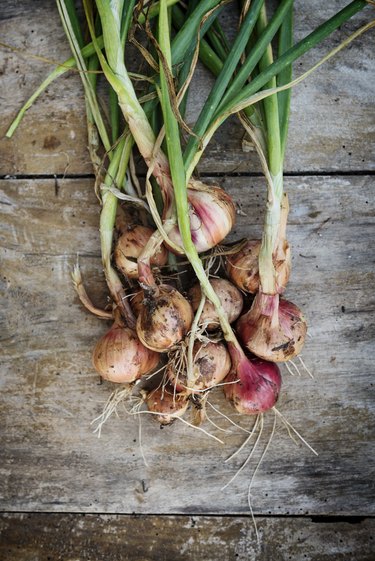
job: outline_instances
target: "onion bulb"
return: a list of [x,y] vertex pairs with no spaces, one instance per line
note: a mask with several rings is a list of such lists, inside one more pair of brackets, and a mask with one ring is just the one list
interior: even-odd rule
[[[259,273],[259,266],[258,262],[261,244],[261,240],[249,240],[243,248],[237,253],[228,256],[226,262],[226,271],[231,281],[241,290],[254,294],[258,292],[260,284]],[[291,270],[291,252],[287,240],[283,240],[278,247],[273,259],[275,269],[277,290],[279,293],[283,292],[288,282]]]
[[109,381],[119,383],[129,383],[133,382],[156,367],[159,361],[159,355],[155,352],[147,348],[141,343],[134,330],[116,323],[114,323],[110,329],[96,344],[93,351],[93,365],[102,378]]
[[[210,282],[221,303],[230,323],[234,322],[239,316],[243,307],[243,298],[241,293],[229,280],[219,278],[217,279],[210,279]],[[208,299],[206,299],[199,322],[201,326],[202,324],[208,331],[212,331],[220,327],[219,319],[214,306]],[[191,288],[188,293],[194,312],[198,309],[201,300],[202,292],[199,282]]]
[[156,414],[156,420],[163,425],[169,425],[174,421],[176,417],[182,417],[188,408],[188,399],[186,395],[180,394],[175,392],[173,387],[167,385],[163,387],[159,387],[147,393],[143,392],[143,398],[149,411]]
[[[137,260],[155,230],[141,225],[136,225],[127,228],[122,234],[117,241],[114,252],[114,259],[117,267],[123,274],[129,278],[138,278],[138,271]],[[159,267],[163,266],[167,263],[168,253],[165,247],[161,245],[151,259],[151,264]]]
[[[190,179],[187,193],[190,211],[190,223],[192,240],[198,252],[204,252],[214,247],[222,241],[232,229],[235,221],[235,206],[230,196],[220,187],[215,185],[209,186],[197,180]],[[177,225],[168,234],[169,238],[176,244],[183,248],[183,242]]]
[[304,344],[307,330],[306,320],[298,307],[289,301],[280,298],[278,294],[269,295],[259,292],[254,299],[251,309],[245,314],[240,317],[236,325],[237,332],[244,345],[255,355],[269,361],[278,362],[283,362],[291,359],[300,353]]
[[178,367],[179,361],[175,359],[168,364],[166,372],[170,382],[178,392],[197,393],[211,388],[222,382],[228,373],[231,367],[231,361],[230,356],[226,347],[222,342],[215,342],[211,341],[205,342],[195,341],[193,348],[193,368],[192,377],[195,381],[188,384],[186,368],[184,364],[182,368]]
[[144,294],[143,290],[139,290],[133,294],[129,297],[129,302],[132,310],[136,318],[137,317],[138,317],[141,311],[143,306]]
[[158,352],[165,352],[169,350],[184,338],[191,326],[193,319],[193,311],[188,301],[174,288],[168,285],[160,285],[155,293],[151,293],[144,298],[141,310],[137,319],[136,328],[138,336],[142,343],[148,348]]
[[229,343],[229,351],[231,355],[233,367],[230,373],[224,381],[229,382],[223,385],[224,393],[226,397],[240,414],[245,414],[249,415],[262,413],[270,409],[276,404],[279,394],[282,380],[279,368],[275,363],[265,361],[256,357],[249,357],[240,349]]

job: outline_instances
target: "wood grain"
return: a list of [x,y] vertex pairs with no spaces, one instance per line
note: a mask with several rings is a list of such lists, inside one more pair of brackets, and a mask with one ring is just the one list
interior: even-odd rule
[[[0,116],[0,175],[60,174],[91,174],[91,166],[86,148],[87,144],[83,93],[78,74],[71,72],[52,84],[29,111],[12,139],[4,139],[5,131],[20,107],[47,75],[53,66],[31,57],[34,53],[54,61],[63,62],[70,54],[61,26],[55,4],[52,0],[27,1],[20,3],[9,1],[2,3],[0,26],[1,41],[22,50],[24,54],[0,47],[0,71],[2,83],[2,110]],[[375,124],[372,81],[375,73],[374,44],[375,33],[371,31],[318,70],[314,75],[295,89],[293,96],[289,142],[285,169],[291,172],[312,171],[343,171],[374,170],[374,138]],[[243,154],[241,148],[243,132],[236,118],[231,118],[216,134],[200,167],[201,173],[228,173],[260,171],[256,154]],[[300,1],[296,3],[296,41],[348,3],[343,0],[335,0],[328,4],[323,0],[308,3]],[[294,74],[299,75],[358,27],[372,18],[370,5],[332,37],[296,64]],[[199,68],[191,90],[187,121],[193,122],[212,82],[207,74]],[[223,16],[224,29],[231,28],[232,5]],[[129,64],[139,68],[139,56],[134,52],[129,57]]]
[[7,514],[0,517],[0,555],[2,559],[50,561],[75,561],[79,559],[94,559],[98,561],[156,561],[189,560],[204,559],[208,561],[248,560],[267,561],[287,561],[291,559],[313,561],[372,561],[374,552],[373,544],[374,520],[369,519],[355,523],[315,521],[309,518],[259,518],[257,521],[261,544],[257,546],[252,520],[248,517],[211,517],[165,516],[161,517],[143,516],[31,514]]
[[[83,310],[72,290],[70,273],[78,255],[89,291],[98,305],[105,305],[106,297],[98,250],[98,205],[89,179],[62,180],[44,179],[1,181],[2,286],[1,321],[2,332],[0,510],[17,511],[183,514],[248,514],[247,489],[262,448],[229,489],[221,490],[244,460],[249,450],[227,464],[224,460],[247,436],[237,430],[224,434],[207,423],[205,428],[224,440],[224,446],[178,423],[162,431],[149,416],[142,417],[142,445],[148,466],[143,462],[139,438],[139,421],[122,410],[105,427],[100,440],[92,434],[91,420],[100,413],[112,387],[100,384],[91,366],[90,353],[95,341],[107,326]],[[284,368],[284,386],[278,408],[320,454],[316,457],[302,445],[293,444],[280,422],[272,443],[252,486],[253,512],[263,515],[369,515],[374,512],[372,481],[373,465],[369,460],[373,438],[373,363],[372,358],[374,294],[373,243],[372,231],[374,222],[373,177],[286,177],[291,203],[289,235],[294,251],[294,276],[286,294],[306,311],[311,335],[302,356],[316,378],[312,380],[306,375],[291,377]],[[260,178],[225,178],[224,185],[238,203],[238,221],[232,237],[260,235],[265,188]],[[251,420],[238,418],[224,402],[219,391],[209,400],[247,428]],[[261,442],[264,447],[271,432],[273,414],[265,416],[265,429]],[[208,413],[217,424],[230,429],[229,424],[214,411]]]

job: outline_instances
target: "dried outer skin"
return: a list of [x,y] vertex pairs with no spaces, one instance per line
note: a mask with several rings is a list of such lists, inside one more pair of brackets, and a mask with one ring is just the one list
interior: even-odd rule
[[138,338],[136,332],[130,328],[119,325],[115,323],[111,328],[96,344],[93,351],[93,364],[98,373],[106,380],[118,383],[130,383],[134,381],[155,368],[159,361],[159,354],[145,347]]
[[[226,260],[226,270],[230,279],[239,289],[252,294],[256,294],[259,290],[260,285],[259,272],[259,265],[258,261],[261,244],[261,240],[249,240],[247,243],[238,253],[228,256]],[[280,294],[284,291],[290,276],[291,270],[291,252],[289,244],[287,240],[283,240],[279,245],[273,259],[276,275],[276,281],[277,289]]]
[[150,392],[145,396],[145,402],[149,411],[153,413],[159,413],[159,415],[155,415],[157,421],[163,425],[169,425],[174,421],[176,417],[182,417],[188,408],[188,400],[186,395],[179,394],[175,392],[173,387],[167,386],[161,386]]
[[159,285],[157,294],[151,294],[143,299],[143,305],[137,319],[136,326],[138,337],[145,346],[157,352],[165,352],[171,349],[185,337],[191,326],[193,319],[193,311],[188,301],[175,289],[168,285]]
[[226,397],[240,414],[254,415],[265,412],[273,407],[277,403],[282,381],[280,371],[276,364],[262,360],[256,357],[248,357],[243,352],[239,352],[233,345],[229,345],[229,349],[232,359],[233,366],[223,385],[223,390]]
[[[190,220],[192,240],[198,252],[202,252],[207,251],[223,241],[231,230],[235,222],[235,207],[231,198],[221,187],[214,185],[207,186],[199,180],[190,179],[188,189],[188,199],[190,211]],[[168,233],[169,238],[176,244],[182,247],[182,239],[177,226]]]
[[[243,307],[243,298],[241,293],[228,279],[210,279],[210,282],[215,292],[219,298],[230,323],[233,323],[239,316]],[[208,331],[213,331],[220,327],[219,319],[212,303],[207,298],[200,318],[200,325],[204,325]],[[194,311],[197,311],[201,298],[201,288],[199,282],[189,290],[188,295]]]
[[[154,231],[153,229],[142,225],[135,225],[127,228],[122,234],[117,241],[114,252],[114,259],[117,267],[123,274],[129,278],[138,278],[138,273],[137,258],[139,257]],[[165,247],[161,245],[156,253],[151,259],[151,265],[159,267],[163,266],[167,263],[168,253]]]
[[193,349],[194,364],[193,367],[193,374],[195,381],[192,388],[187,388],[187,374],[185,368],[180,371],[176,371],[175,364],[169,364],[166,370],[166,373],[170,382],[178,392],[199,393],[203,390],[211,388],[222,382],[229,372],[231,367],[231,361],[229,353],[223,342],[205,342],[195,341]]
[[239,318],[236,325],[236,330],[240,339],[247,349],[260,358],[274,362],[285,362],[298,355],[303,347],[307,331],[307,323],[300,309],[290,301],[280,298],[278,294],[274,295],[267,295],[259,292],[256,296],[250,310]]

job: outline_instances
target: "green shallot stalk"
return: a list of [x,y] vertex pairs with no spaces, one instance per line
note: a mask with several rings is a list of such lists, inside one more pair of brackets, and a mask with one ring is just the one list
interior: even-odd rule
[[[77,68],[77,59],[73,56],[57,66],[40,85],[24,104],[9,127],[6,133],[6,137],[11,138],[18,127],[24,116],[27,111],[52,82],[67,72]],[[92,42],[84,46],[81,50],[81,56],[85,60],[96,53],[96,48]],[[148,8],[147,15],[148,19],[154,18],[159,13],[159,3],[157,2]],[[101,35],[96,38],[98,48],[103,50],[104,44],[102,35]],[[142,25],[145,21],[145,15],[140,13],[137,21]],[[172,6],[180,0],[168,0],[168,5]]]
[[[342,10],[326,21],[307,36],[288,50],[280,57],[264,70],[257,75],[251,82],[242,88],[240,92],[235,92],[233,96],[224,106],[220,105],[205,132],[200,139],[200,144],[194,147],[191,153],[185,155],[185,164],[188,178],[192,174],[202,155],[205,148],[215,132],[228,116],[245,108],[269,95],[266,90],[264,94],[259,93],[264,86],[274,77],[300,57],[318,44],[350,18],[367,5],[366,0],[355,0]],[[369,28],[365,26],[360,30],[360,34],[366,31]],[[359,35],[353,34],[350,38],[349,42]],[[291,87],[299,82],[295,81],[288,86]],[[345,41],[340,46],[345,46],[349,43]],[[309,71],[302,76],[305,77],[311,72]],[[289,89],[287,85],[281,89]],[[325,56],[324,61],[328,59]],[[338,52],[333,50],[332,53]]]
[[[286,90],[278,93],[278,101],[280,128],[280,138],[282,157],[284,160],[286,144],[288,133],[290,107],[291,89]],[[278,59],[288,50],[293,46],[293,2],[287,13],[281,25],[279,34],[278,49]],[[277,87],[282,86],[292,81],[292,65],[290,64],[283,69],[277,76]]]
[[[268,184],[266,212],[262,241],[259,257],[259,272],[262,291],[267,294],[274,294],[277,292],[276,285],[276,274],[273,262],[273,256],[278,240],[278,231],[280,222],[281,204],[283,196],[283,170],[280,135],[278,104],[278,99],[277,94],[272,94],[263,100],[265,119],[267,131],[267,141],[268,163],[271,180]],[[268,45],[267,49],[259,63],[260,72],[264,70],[273,63],[272,46]],[[263,6],[257,24],[257,29],[259,35],[267,27],[267,18],[265,6]],[[268,89],[276,88],[276,78],[274,77],[264,86]]]
[[95,123],[103,145],[109,156],[111,159],[111,145],[107,131],[101,114],[96,96],[95,89],[92,83],[88,77],[88,69],[81,53],[80,42],[75,33],[76,26],[72,22],[71,16],[72,10],[68,8],[72,5],[70,0],[68,2],[64,0],[57,0],[57,4],[64,29],[68,39],[80,73],[85,92],[85,98],[89,108],[90,114]]
[[[178,222],[185,253],[200,283],[202,291],[207,298],[213,303],[217,311],[225,339],[235,346],[239,346],[220,301],[209,281],[192,239],[190,226],[186,176],[184,168],[178,123],[173,111],[169,95],[168,83],[163,66],[160,64],[161,92],[161,102],[165,125],[168,154],[171,167],[171,172],[174,189]],[[169,68],[171,60],[169,34],[167,23],[167,11],[165,0],[161,0],[159,26],[159,35],[160,47]]]
[[133,328],[135,324],[135,320],[127,299],[120,279],[111,262],[112,252],[114,224],[115,225],[118,198],[108,188],[113,185],[121,187],[124,181],[133,143],[129,134],[120,140],[116,147],[104,181],[101,186],[102,204],[102,208],[100,216],[100,231],[101,251],[103,267],[106,281],[112,297],[114,301],[120,309],[127,322],[128,326]]
[[187,169],[190,161],[188,155],[194,153],[194,149],[199,145],[199,138],[205,131],[224,94],[225,90],[229,83],[249,39],[251,33],[254,27],[264,0],[255,0],[248,11],[237,35],[229,54],[224,63],[221,71],[209,95],[194,127],[194,132],[196,136],[192,136],[189,141],[185,151],[185,169]]
[[[108,80],[115,91],[118,97],[120,107],[136,143],[148,167],[153,166],[153,174],[157,180],[167,201],[165,206],[169,206],[168,199],[172,197],[173,191],[170,179],[168,160],[160,149],[155,155],[154,148],[156,140],[154,133],[139,102],[125,66],[120,31],[121,17],[124,1],[120,1],[116,3],[108,3],[103,0],[97,0],[96,3],[102,23],[104,43],[108,62],[97,47],[97,52],[104,72]],[[95,32],[89,7],[88,1],[84,0],[84,5],[93,42],[96,44]]]

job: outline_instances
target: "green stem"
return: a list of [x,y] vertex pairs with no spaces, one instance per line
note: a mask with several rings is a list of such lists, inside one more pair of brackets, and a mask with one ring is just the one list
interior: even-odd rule
[[[77,67],[76,59],[75,57],[71,57],[55,68],[28,99],[19,111],[6,132],[6,137],[11,138],[22,120],[26,112],[53,81],[70,70]],[[81,49],[81,56],[85,59],[96,53],[96,48],[93,42],[91,42]],[[148,18],[152,18],[156,16],[159,10],[159,4],[155,2],[148,11]],[[103,36],[97,36],[97,46],[102,50],[104,46]],[[141,13],[138,20],[142,25],[145,21],[145,17],[143,13]],[[171,6],[177,3],[180,0],[168,0],[168,5]]]
[[[202,37],[200,41],[199,52],[199,56],[205,66],[211,71],[214,76],[218,76],[222,68],[223,64],[222,60],[212,48],[207,41]],[[183,26],[185,19],[185,14],[178,5],[175,5],[172,12],[173,22],[176,28],[179,29]],[[173,55],[173,48],[172,53]]]
[[128,136],[120,140],[113,153],[113,158],[110,164],[101,190],[102,194],[102,208],[100,216],[100,231],[101,251],[103,268],[107,284],[113,299],[119,307],[127,321],[129,327],[134,327],[134,318],[130,308],[126,299],[123,298],[124,290],[120,279],[111,262],[113,239],[113,233],[115,224],[118,201],[117,197],[106,188],[114,184],[120,188],[123,183],[131,152],[132,146],[132,139],[130,134]]
[[[202,291],[212,302],[217,310],[224,335],[226,340],[238,345],[220,301],[210,283],[191,237],[190,220],[190,215],[187,194],[186,176],[183,164],[183,160],[178,123],[171,106],[167,81],[161,64],[160,68],[161,88],[161,101],[164,118],[167,145],[176,204],[178,223],[185,253],[201,285]],[[169,65],[171,61],[169,35],[166,24],[166,11],[165,0],[161,0],[159,23],[160,31],[159,39],[161,49]]]
[[[263,98],[260,94],[262,87],[273,77],[277,75],[286,67],[316,45],[356,13],[367,5],[367,2],[363,0],[354,0],[352,3],[328,20],[318,28],[289,50],[265,70],[258,75],[233,98],[232,98],[224,108],[220,106],[216,113],[213,117],[200,143],[189,156],[189,165],[187,168],[187,177],[191,176],[201,157],[205,148],[215,132],[228,116],[244,109]],[[303,75],[304,78],[315,69],[315,65],[311,70]],[[339,47],[345,46],[348,42],[344,41]],[[349,38],[349,43],[357,35],[354,35]],[[365,28],[361,28],[360,33],[364,32]],[[335,48],[331,53],[336,52]]]
[[190,157],[194,154],[196,149],[199,145],[199,137],[204,133],[212,118],[212,117],[220,103],[224,93],[231,79],[242,54],[244,51],[250,35],[254,27],[264,0],[254,0],[243,21],[241,27],[228,56],[224,63],[223,67],[207,99],[195,125],[193,130],[197,136],[191,136],[184,153],[185,169],[189,169]]
[[[288,133],[291,93],[291,89],[289,89],[278,93],[279,118],[280,122],[280,137],[282,158],[284,158]],[[280,28],[278,48],[278,59],[288,50],[293,46],[293,4],[292,4]],[[292,65],[290,64],[281,71],[277,76],[277,86],[282,86],[292,81]]]
[[251,83],[246,86],[223,107],[221,105],[212,120],[217,119],[220,115],[229,111],[231,107],[237,105],[264,87],[269,80],[280,73],[283,69],[321,42],[345,22],[367,5],[366,0],[355,0],[342,10],[325,22],[287,51],[264,71],[259,74]]
[[[277,94],[272,94],[263,100],[265,118],[267,133],[266,140],[267,146],[268,166],[272,182],[267,184],[268,188],[265,220],[259,257],[259,268],[260,282],[263,293],[272,294],[276,293],[276,273],[273,262],[273,255],[277,242],[277,238],[280,221],[281,203],[283,191],[283,177],[279,122],[278,103]],[[260,72],[266,70],[273,62],[272,47],[270,43],[259,62],[259,68]],[[265,6],[263,6],[257,22],[257,33],[260,35],[267,28],[267,16]],[[265,85],[265,89],[272,89],[276,87],[276,78],[274,77]]]

